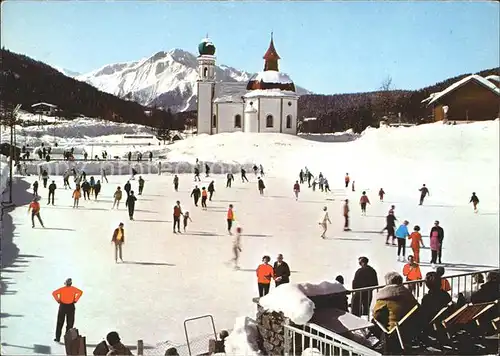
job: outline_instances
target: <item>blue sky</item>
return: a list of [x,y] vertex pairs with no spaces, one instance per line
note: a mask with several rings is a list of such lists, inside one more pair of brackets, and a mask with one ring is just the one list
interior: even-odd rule
[[280,70],[290,74],[295,83],[317,93],[326,94],[371,91],[379,88],[383,79],[390,75],[396,88],[417,89],[456,75],[499,66],[499,2],[277,2],[273,1],[255,2],[203,2],[179,1],[163,2],[131,1],[68,1],[40,2],[19,0],[2,2],[1,44],[7,49],[24,54],[52,65],[84,73],[107,64],[141,59],[163,50],[181,48],[197,54],[197,45],[207,32],[215,44],[218,63],[253,72],[263,69],[262,57],[269,44],[270,32],[274,31],[276,49],[281,57]]

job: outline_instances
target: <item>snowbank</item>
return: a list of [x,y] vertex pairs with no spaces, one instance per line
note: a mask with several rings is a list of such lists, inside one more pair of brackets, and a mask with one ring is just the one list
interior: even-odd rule
[[255,356],[261,354],[257,343],[259,335],[256,322],[248,317],[237,317],[232,333],[225,339],[225,351],[226,355],[241,356]]
[[301,290],[297,284],[287,283],[288,284],[283,284],[274,289],[268,294],[260,299],[258,304],[266,310],[271,311],[281,312],[293,322],[300,325],[306,324],[312,317],[314,313],[314,304]]
[[303,350],[302,355],[303,356],[322,356],[322,353],[316,348],[307,348]]

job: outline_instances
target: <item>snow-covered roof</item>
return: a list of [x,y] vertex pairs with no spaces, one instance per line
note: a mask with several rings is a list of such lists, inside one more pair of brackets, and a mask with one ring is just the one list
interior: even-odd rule
[[217,97],[214,101],[214,103],[243,103],[243,100],[241,95],[227,95],[225,96]]
[[216,84],[215,88],[216,98],[213,103],[232,102],[243,102],[242,97],[247,91],[245,82],[221,82]]
[[32,107],[45,106],[51,107],[53,108],[57,108],[57,106],[56,105],[44,102],[40,102],[40,103],[33,104]]
[[425,99],[420,102],[423,103],[429,101],[433,99],[435,95],[440,94],[438,93],[431,93],[428,98]]
[[499,82],[500,82],[500,76],[498,75],[490,75],[486,77],[485,78],[485,79],[492,80]]
[[245,98],[262,97],[282,97],[297,98],[299,97],[296,93],[292,91],[288,91],[277,89],[259,89],[257,90],[253,90],[244,95]]
[[477,82],[485,87],[489,89],[498,95],[500,95],[500,89],[494,84],[490,81],[485,78],[478,75],[471,75],[464,78],[454,83],[444,90],[436,94],[430,101],[428,105],[430,105],[435,102],[439,99],[468,82],[472,80]]
[[269,71],[265,71],[259,72],[255,74],[251,77],[249,81],[261,81],[267,83],[289,84],[293,83],[293,82],[290,77],[286,74],[281,72],[268,70]]

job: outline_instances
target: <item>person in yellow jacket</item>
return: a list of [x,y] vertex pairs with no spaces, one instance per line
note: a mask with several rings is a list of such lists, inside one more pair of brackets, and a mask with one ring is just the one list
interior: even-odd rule
[[57,323],[55,337],[54,341],[59,342],[61,337],[63,324],[66,318],[66,333],[69,329],[73,328],[75,316],[75,305],[81,297],[83,293],[81,290],[73,286],[72,285],[72,279],[68,278],[65,282],[65,286],[54,291],[52,294],[55,300],[59,303],[59,307],[57,319]]
[[79,204],[79,200],[81,197],[81,192],[79,184],[78,186],[77,184],[76,188],[73,193],[72,196],[74,200],[74,203],[73,208],[78,208]]
[[122,246],[125,242],[124,229],[123,230],[124,224],[120,222],[119,226],[114,231],[111,242],[115,244],[115,263],[117,263],[118,256],[120,258],[121,262],[123,262],[122,253]]
[[232,229],[233,222],[235,221],[235,216],[233,210],[233,206],[234,205],[230,204],[227,213],[227,227],[229,235],[232,235],[231,229]]

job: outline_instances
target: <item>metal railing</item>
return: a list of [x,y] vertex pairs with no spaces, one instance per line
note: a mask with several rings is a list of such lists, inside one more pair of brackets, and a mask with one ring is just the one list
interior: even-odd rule
[[357,355],[364,356],[378,356],[382,354],[351,340],[315,324],[311,323],[297,327],[286,324],[284,326],[284,343],[285,347],[284,356],[291,356],[302,355],[305,349],[317,349],[321,355],[327,356],[340,355],[346,355],[353,356]]
[[[478,290],[481,284],[476,276],[482,274],[485,280],[487,272],[497,271],[499,273],[500,269],[489,269],[487,270],[483,270],[445,276],[442,278],[447,280],[451,288],[449,292],[455,301],[460,293],[464,296],[466,300],[469,300],[472,293]],[[356,315],[363,316],[367,316],[370,321],[372,317],[371,309],[372,299],[377,297],[375,292],[386,286],[384,285],[378,285],[380,286],[369,287],[350,290],[349,293],[351,296],[350,302],[351,306],[351,312]],[[424,280],[420,280],[416,281],[407,281],[403,283],[412,293],[419,302],[427,292],[427,288]]]

